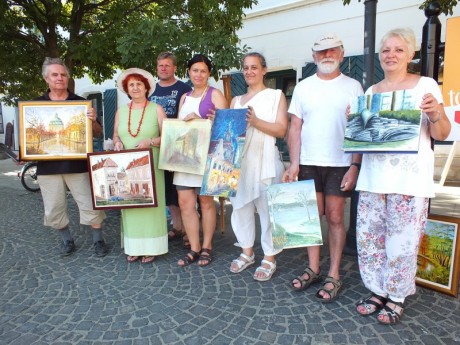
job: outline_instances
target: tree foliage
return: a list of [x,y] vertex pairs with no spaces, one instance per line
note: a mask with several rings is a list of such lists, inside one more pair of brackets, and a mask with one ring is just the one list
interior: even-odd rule
[[[452,15],[453,11],[453,8],[458,4],[458,0],[436,0],[436,1],[439,5],[442,13],[448,15],[448,14]],[[419,9],[423,10],[427,8],[431,3],[436,2],[432,0],[424,0],[419,7]],[[349,5],[352,0],[342,0],[344,5]],[[361,2],[361,0],[357,1]]]
[[217,76],[217,69],[227,69],[238,66],[240,58],[246,47],[239,48],[236,32],[242,25],[243,9],[252,7],[257,0],[106,0],[2,0],[0,4],[0,87],[1,101],[12,104],[18,99],[33,99],[44,90],[45,84],[41,76],[41,64],[46,56],[63,58],[74,79],[87,75],[96,83],[112,78],[117,68],[139,67],[154,72],[157,54],[166,50],[174,51],[178,57],[179,73],[184,74],[186,61],[197,51],[211,56],[216,67],[213,76]]

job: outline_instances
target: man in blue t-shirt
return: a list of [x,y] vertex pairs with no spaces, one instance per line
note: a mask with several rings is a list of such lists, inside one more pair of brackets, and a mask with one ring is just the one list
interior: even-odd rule
[[[177,59],[175,55],[169,52],[163,52],[158,55],[157,60],[157,71],[158,81],[154,91],[149,100],[162,106],[168,118],[177,118],[178,114],[178,108],[181,97],[183,94],[192,90],[192,88],[183,82],[176,79],[175,74],[177,67]],[[168,238],[171,239],[182,235],[183,231],[180,211],[178,202],[177,191],[173,183],[173,172],[169,171],[165,171],[165,188],[166,204],[169,208],[171,214],[173,229],[168,234]],[[184,247],[189,248],[188,240],[184,237]]]

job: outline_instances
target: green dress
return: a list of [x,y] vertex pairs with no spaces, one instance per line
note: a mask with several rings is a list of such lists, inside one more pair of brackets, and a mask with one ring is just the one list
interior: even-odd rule
[[[159,147],[152,147],[153,153],[155,184],[158,207],[122,209],[121,214],[122,245],[127,255],[134,256],[154,256],[168,253],[167,222],[164,185],[164,175],[162,170],[158,169]],[[149,102],[145,110],[144,116],[139,133],[135,138],[128,131],[129,105],[124,106],[119,109],[119,117],[118,134],[124,146],[124,149],[134,149],[141,140],[160,136],[160,131],[158,123],[156,104]],[[131,133],[136,134],[142,115],[142,108],[140,109],[132,109],[131,120]]]

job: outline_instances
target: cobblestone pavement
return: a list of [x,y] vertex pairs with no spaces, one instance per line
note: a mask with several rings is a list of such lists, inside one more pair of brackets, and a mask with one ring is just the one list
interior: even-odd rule
[[[172,241],[169,254],[157,258],[152,265],[128,264],[120,247],[119,212],[109,210],[105,228],[105,236],[111,247],[110,253],[102,259],[92,254],[90,229],[78,225],[77,210],[72,198],[68,198],[72,219],[71,227],[78,249],[71,257],[59,258],[59,235],[42,225],[43,207],[40,194],[27,193],[13,174],[5,174],[15,168],[0,160],[0,237],[0,344],[134,344],[311,344],[315,345],[338,344],[460,344],[460,299],[418,287],[417,294],[407,299],[407,308],[401,323],[395,326],[384,326],[377,323],[374,316],[362,317],[356,314],[354,304],[367,293],[361,282],[355,257],[345,255],[342,265],[343,280],[345,288],[337,301],[329,304],[318,303],[315,299],[316,285],[304,292],[293,292],[287,283],[304,269],[306,258],[305,249],[285,250],[277,259],[279,269],[270,282],[260,283],[252,279],[253,267],[239,274],[229,272],[229,264],[238,254],[229,222],[230,206],[227,206],[227,230],[224,235],[217,231],[215,238],[215,260],[205,269],[194,264],[184,269],[177,266],[176,261],[185,253],[179,241]],[[323,271],[327,271],[328,257],[324,256],[322,263]],[[259,259],[263,258],[259,245],[256,250]]]

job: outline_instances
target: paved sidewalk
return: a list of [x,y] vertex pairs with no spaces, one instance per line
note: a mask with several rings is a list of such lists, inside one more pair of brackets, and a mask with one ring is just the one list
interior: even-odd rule
[[[262,284],[251,279],[255,267],[237,275],[229,272],[229,264],[239,253],[229,222],[231,206],[226,206],[226,232],[222,235],[218,230],[215,237],[215,260],[205,269],[194,264],[184,269],[177,266],[176,261],[185,254],[180,241],[172,241],[169,254],[157,258],[153,265],[128,264],[120,247],[119,212],[109,210],[105,228],[105,236],[111,248],[110,253],[102,259],[92,254],[90,229],[79,226],[76,206],[72,198],[68,198],[72,216],[71,230],[75,237],[78,251],[70,257],[59,258],[59,235],[42,225],[43,207],[40,193],[32,194],[25,191],[14,173],[17,168],[9,161],[0,161],[0,282],[0,344],[128,344],[310,344],[315,345],[338,344],[460,344],[460,299],[418,287],[417,294],[408,298],[406,313],[397,326],[384,326],[377,323],[374,316],[362,317],[355,312],[354,303],[367,293],[361,282],[355,257],[343,256],[342,273],[345,288],[337,301],[329,304],[321,304],[314,299],[317,285],[304,292],[295,292],[289,289],[288,282],[303,270],[306,260],[305,249],[287,250],[277,257],[278,269],[271,281]],[[257,245],[256,252],[259,262],[262,257],[262,250]],[[325,272],[329,260],[325,256],[322,263]],[[459,195],[451,195],[453,202],[459,202]]]

